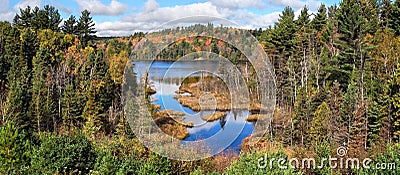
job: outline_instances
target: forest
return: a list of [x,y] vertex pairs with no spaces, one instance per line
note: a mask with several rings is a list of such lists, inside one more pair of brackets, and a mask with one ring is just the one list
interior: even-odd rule
[[[243,145],[241,154],[219,155],[196,161],[185,161],[171,160],[154,153],[140,143],[130,127],[124,115],[121,93],[124,80],[124,71],[132,50],[145,36],[167,40],[176,40],[170,33],[175,30],[207,30],[212,24],[169,29],[153,33],[135,33],[130,36],[105,38],[97,37],[90,11],[84,10],[79,17],[71,16],[63,21],[59,12],[55,7],[49,6],[21,9],[12,22],[0,22],[0,174],[400,174],[400,0],[344,0],[337,5],[329,6],[321,5],[314,15],[305,6],[297,18],[292,8],[286,7],[275,24],[267,29],[248,30],[261,44],[275,70],[276,92],[276,106],[269,132],[253,148]],[[371,166],[387,163],[395,163],[398,168],[390,169],[364,168],[330,168],[326,166],[320,169],[291,168],[281,169],[277,167],[261,169],[257,166],[258,160],[266,154],[271,158],[303,158],[314,157],[319,160],[336,154],[339,147],[347,148],[347,156],[360,159],[369,158],[373,160]],[[201,51],[213,52],[236,62],[246,59],[242,53],[220,40],[195,37],[182,40],[170,46],[158,57],[174,60],[189,53]]]

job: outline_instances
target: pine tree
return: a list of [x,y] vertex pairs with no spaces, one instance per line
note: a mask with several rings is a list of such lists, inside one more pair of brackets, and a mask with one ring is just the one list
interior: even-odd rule
[[62,27],[62,31],[67,34],[71,34],[76,35],[78,34],[77,22],[75,16],[71,15],[68,19],[69,20],[64,21],[64,25]]
[[32,62],[33,58],[36,54],[37,48],[38,48],[37,37],[36,33],[32,29],[28,28],[21,30],[21,38],[20,54],[22,59],[21,61],[25,62],[29,71],[31,71],[33,66],[32,67]]
[[347,142],[347,128],[346,121],[345,119],[340,116],[342,116],[341,111],[341,106],[343,102],[344,98],[343,97],[343,93],[338,82],[336,80],[330,90],[329,99],[329,105],[331,113],[331,115],[329,123],[329,130],[331,138],[330,141],[331,141],[331,145],[339,146],[343,146],[345,145],[343,144]]
[[310,118],[310,114],[311,112],[309,108],[310,102],[309,98],[307,98],[307,95],[304,88],[300,88],[298,92],[298,96],[296,100],[296,102],[294,106],[294,111],[293,116],[292,118],[294,127],[293,134],[295,143],[298,143],[304,146],[307,143],[309,134],[309,129],[311,122]]
[[16,14],[13,21],[14,26],[18,27],[19,28],[25,28],[32,27],[32,21],[33,15],[31,11],[31,7],[29,6],[28,6],[24,9],[20,9],[20,14]]
[[85,120],[85,122],[83,130],[88,136],[93,137],[94,137],[105,129],[104,126],[105,114],[101,112],[103,111],[101,104],[97,101],[96,97],[98,94],[98,88],[102,88],[100,84],[99,86],[96,81],[92,81],[91,85],[88,92],[87,91],[88,97],[87,96],[88,101],[86,103],[83,113],[83,117]]
[[329,131],[329,122],[331,118],[331,112],[327,103],[323,102],[318,108],[315,112],[312,122],[310,130],[310,136],[314,141],[314,145],[320,143],[324,141],[329,141],[330,137],[331,137]]
[[81,12],[81,15],[77,24],[78,32],[79,32],[79,36],[84,46],[86,46],[89,40],[91,40],[94,36],[95,35],[92,35],[96,33],[95,28],[94,29],[95,24],[91,16],[90,17],[90,12],[87,10],[85,10]]
[[365,19],[367,33],[372,35],[378,30],[379,26],[379,5],[378,0],[360,0],[360,4],[362,12],[362,15]]
[[400,34],[400,18],[399,20],[400,12],[400,0],[395,0],[394,4],[391,6],[389,16],[389,26],[395,33],[398,37]]
[[8,71],[10,67],[9,54],[8,55],[6,50],[7,40],[7,36],[8,38],[10,31],[11,33],[11,24],[7,22],[0,22],[0,68],[1,66],[0,73],[0,95],[4,87],[3,86],[5,85]]
[[7,102],[6,100],[7,107],[6,111],[7,115],[6,117],[9,121],[13,121],[19,128],[24,129],[31,129],[31,120],[29,112],[30,96],[28,89],[30,88],[27,84],[29,77],[27,65],[20,61],[20,57],[15,56],[11,63],[11,67],[8,75],[9,89],[7,96]]
[[280,17],[273,30],[271,31],[270,36],[271,40],[269,41],[273,50],[271,54],[272,56],[272,63],[274,66],[277,79],[277,90],[278,88],[277,97],[278,95],[277,103],[282,106],[293,106],[295,102],[295,91],[294,84],[291,84],[290,78],[294,77],[290,75],[288,60],[292,59],[294,50],[294,40],[296,29],[296,25],[294,19],[295,15],[293,9],[289,7],[286,7],[280,16]]
[[51,124],[52,115],[54,115],[54,106],[50,92],[50,87],[51,85],[48,79],[50,63],[50,56],[46,48],[41,48],[34,59],[33,67],[32,90],[32,98],[31,109],[33,112],[34,117],[36,122],[35,121],[37,131],[40,132],[46,130],[53,127],[52,122]]
[[374,37],[374,45],[376,45],[376,49],[372,50],[370,54],[373,59],[368,65],[368,69],[372,70],[369,77],[371,77],[368,81],[366,89],[368,90],[369,108],[368,113],[368,128],[369,126],[368,139],[369,145],[373,146],[373,149],[378,149],[382,151],[386,148],[386,143],[393,141],[393,107],[391,104],[392,94],[391,92],[396,90],[391,88],[390,81],[395,74],[398,60],[400,42],[389,28],[384,28],[376,33]]
[[390,22],[390,16],[392,4],[391,5],[391,0],[382,0],[381,4],[380,13],[380,26],[384,28],[389,28]]
[[340,35],[339,41],[337,41],[337,45],[341,51],[339,56],[336,59],[338,60],[333,60],[335,64],[334,70],[331,70],[331,79],[336,80],[342,85],[342,88],[346,88],[351,75],[353,70],[357,67],[357,62],[362,59],[362,54],[359,48],[361,47],[362,40],[365,36],[366,32],[365,25],[365,18],[361,15],[362,11],[360,5],[356,2],[359,0],[344,0],[340,5],[337,15],[339,26],[338,31]]
[[298,84],[300,81],[300,87],[305,89],[305,93],[308,93],[308,85],[310,74],[310,70],[312,55],[311,51],[312,51],[311,44],[312,46],[311,36],[312,34],[310,24],[310,20],[307,7],[304,7],[298,19],[295,21],[298,28],[294,39],[296,43],[296,49],[292,59],[294,63],[290,64],[292,65],[292,73],[294,77],[292,81],[294,84]]
[[109,73],[108,68],[103,59],[103,51],[98,51],[92,63],[90,79],[90,84],[89,89],[87,95],[87,100],[83,114],[84,119],[86,120],[84,128],[85,132],[90,135],[93,136],[101,131],[107,131],[106,122],[105,118],[107,111],[110,107],[115,94],[113,82]]
[[80,93],[78,89],[77,90],[72,81],[73,80],[68,80],[64,89],[62,99],[62,113],[63,125],[69,130],[75,129],[75,128],[79,129],[82,128],[84,120],[83,121],[82,114],[84,109],[84,105],[82,105],[82,101],[86,100],[85,99],[84,95]]
[[327,15],[326,6],[323,4],[319,7],[317,15],[315,17],[312,21],[312,25],[315,30],[321,32],[324,28],[327,23]]
[[340,109],[341,113],[341,121],[343,121],[345,130],[345,134],[346,138],[344,143],[343,144],[345,145],[349,143],[350,139],[350,129],[354,121],[354,114],[353,116],[354,110],[355,112],[357,108],[356,104],[360,103],[359,102],[358,95],[358,91],[356,79],[356,75],[357,74],[353,73],[349,82],[349,84],[343,98],[343,102]]
[[53,31],[59,32],[60,31],[60,27],[59,26],[62,20],[60,15],[57,9],[56,9],[52,6],[46,5],[43,10],[46,14],[47,16],[48,22],[45,29],[49,29]]
[[400,143],[400,66],[397,67],[395,75],[391,78],[391,79],[389,83],[391,92],[390,91],[392,109],[394,110],[392,112],[393,116],[393,126],[394,138],[397,143]]
[[7,174],[24,174],[24,169],[30,165],[30,154],[32,149],[31,145],[31,141],[29,140],[28,135],[24,131],[19,129],[13,122],[9,121],[0,126],[0,162],[2,162],[0,165],[0,172]]

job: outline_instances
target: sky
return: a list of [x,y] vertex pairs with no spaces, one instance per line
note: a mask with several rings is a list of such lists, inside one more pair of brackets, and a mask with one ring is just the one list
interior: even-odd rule
[[[279,15],[286,6],[292,7],[297,15],[305,5],[310,9],[310,13],[316,12],[322,3],[328,6],[338,4],[340,0],[181,0],[177,1],[165,0],[18,0],[0,0],[0,21],[11,21],[20,8],[24,8],[29,5],[30,7],[49,5],[55,6],[59,11],[63,19],[67,19],[71,14],[79,18],[81,10],[86,9],[90,11],[94,21],[98,36],[128,36],[136,32],[147,32],[155,30],[166,23],[183,18],[190,17],[190,22],[195,23],[213,22],[211,18],[225,19],[231,21],[239,26],[246,29],[266,28],[273,25],[279,19]],[[197,18],[196,16],[211,17],[209,18]]]

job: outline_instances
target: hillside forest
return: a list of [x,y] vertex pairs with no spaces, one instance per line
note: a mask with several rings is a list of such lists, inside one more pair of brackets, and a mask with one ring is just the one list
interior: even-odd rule
[[[79,17],[71,16],[63,21],[58,10],[51,6],[20,9],[12,22],[0,21],[0,174],[296,174],[400,174],[400,0],[343,0],[340,4],[331,6],[321,5],[316,13],[311,13],[307,7],[303,8],[300,15],[296,17],[293,8],[286,7],[275,24],[267,29],[257,29],[248,31],[257,39],[267,54],[275,71],[276,90],[276,106],[270,129],[262,140],[253,147],[242,146],[242,152],[216,156],[192,162],[172,160],[155,154],[141,144],[132,131],[124,115],[121,93],[124,80],[124,71],[132,50],[145,36],[167,41],[176,39],[170,33],[181,30],[189,30],[198,32],[217,27],[212,24],[167,29],[153,33],[137,33],[124,37],[97,37],[90,11],[84,10]],[[277,167],[261,169],[257,167],[257,160],[267,154],[271,157],[298,158],[314,157],[318,159],[335,155],[338,147],[345,147],[349,150],[346,156],[354,158],[371,158],[374,165],[381,163],[396,163],[397,169],[385,170],[360,168],[332,169],[328,167],[320,169],[307,169],[295,168],[281,169]],[[159,59],[175,60],[187,54],[202,51],[217,53],[235,63],[246,59],[242,53],[222,40],[198,37],[176,41],[159,55]]]

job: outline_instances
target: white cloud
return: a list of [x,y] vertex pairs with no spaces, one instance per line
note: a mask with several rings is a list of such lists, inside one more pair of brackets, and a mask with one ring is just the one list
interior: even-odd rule
[[144,12],[146,13],[151,12],[155,10],[159,7],[159,4],[155,1],[157,0],[148,0],[144,5]]
[[0,13],[6,13],[10,10],[8,10],[9,4],[9,0],[0,0],[0,6],[4,8],[0,8]]
[[111,3],[108,5],[106,5],[102,3],[98,0],[76,0],[76,1],[81,9],[82,10],[86,9],[90,11],[93,15],[102,15],[115,16],[120,15],[126,12],[128,8],[128,6],[115,0],[111,0]]
[[16,4],[13,8],[17,13],[18,11],[19,13],[20,9],[24,9],[28,6],[30,6],[32,9],[37,6],[37,7],[41,7],[42,3],[42,1],[40,0],[21,0],[20,2]]
[[4,13],[0,13],[0,21],[12,21],[15,15],[15,13],[13,12],[6,12]]
[[0,6],[4,8],[1,8],[0,11],[0,21],[11,21],[14,15],[14,13],[9,10],[9,0],[0,0]]
[[323,2],[322,1],[312,0],[302,1],[304,0],[269,0],[269,2],[280,6],[289,6],[296,9],[304,8],[302,7],[306,6],[312,10],[316,10]]
[[166,22],[172,20],[179,19],[184,17],[193,16],[199,16],[204,15],[218,17],[226,17],[221,14],[218,11],[217,7],[213,5],[209,2],[204,2],[206,3],[198,3],[180,6],[170,7],[166,7],[154,9],[152,11],[148,12],[145,11],[141,13],[135,15],[131,15],[124,18],[125,21],[138,22],[154,21],[161,22]]
[[219,7],[230,8],[260,8],[264,7],[264,2],[263,4],[262,0],[211,0],[210,2],[215,5]]
[[112,35],[114,36],[129,35],[139,31],[145,32],[157,30],[162,24],[164,28],[168,27],[172,27],[176,25],[186,25],[196,23],[206,23],[211,22],[217,24],[224,24],[224,26],[234,25],[233,24],[220,19],[226,19],[234,22],[238,24],[243,28],[249,29],[253,29],[261,27],[264,28],[271,26],[278,20],[280,12],[275,12],[264,15],[258,15],[245,10],[236,9],[232,7],[228,8],[220,7],[210,2],[198,3],[169,7],[158,7],[158,3],[153,0],[148,0],[145,5],[142,11],[136,14],[133,14],[122,17],[119,21],[111,22],[96,23],[97,35],[102,36]]

